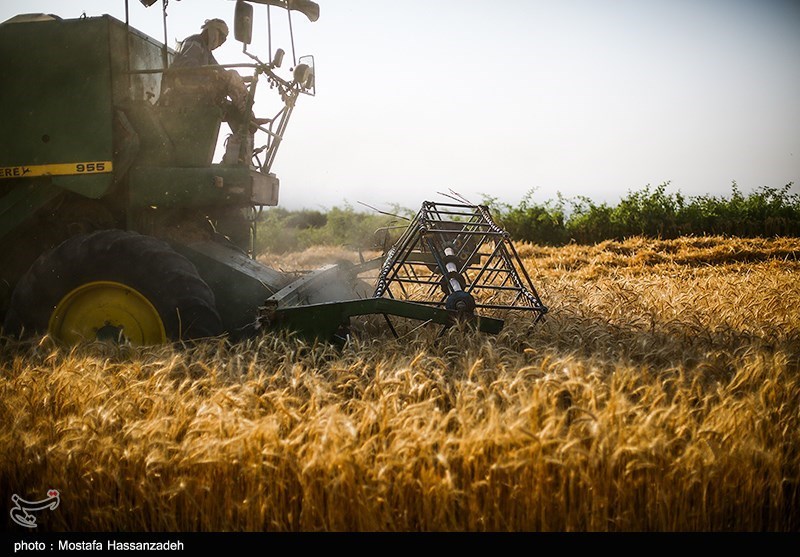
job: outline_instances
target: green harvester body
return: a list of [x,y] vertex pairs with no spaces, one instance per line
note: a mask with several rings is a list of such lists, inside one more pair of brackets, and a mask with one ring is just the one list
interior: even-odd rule
[[[158,104],[164,72],[176,53],[160,42],[109,15],[66,19],[21,15],[0,25],[1,68],[0,107],[3,123],[0,134],[0,319],[9,309],[14,288],[37,258],[73,236],[101,229],[128,230],[160,238],[191,262],[213,293],[224,332],[238,338],[269,326],[291,329],[307,337],[332,339],[351,316],[373,313],[397,315],[447,324],[454,312],[424,305],[374,298],[374,287],[358,277],[365,266],[337,266],[302,275],[278,271],[256,260],[253,254],[255,228],[252,216],[262,208],[278,205],[279,181],[268,169],[245,162],[227,164],[213,163],[224,112],[217,105],[165,106]],[[503,322],[484,318],[482,328],[496,332]],[[275,149],[281,136],[271,133]],[[212,220],[213,233],[203,227]]]

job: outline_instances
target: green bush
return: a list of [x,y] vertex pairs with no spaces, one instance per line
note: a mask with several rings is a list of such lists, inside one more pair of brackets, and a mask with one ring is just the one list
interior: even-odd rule
[[[744,196],[734,181],[729,198],[704,195],[687,197],[679,193],[667,193],[669,181],[653,188],[648,185],[638,191],[630,191],[614,206],[604,203],[597,203],[585,196],[568,199],[558,193],[557,199],[539,203],[533,201],[533,190],[529,191],[517,205],[499,202],[495,198],[485,197],[482,203],[488,206],[494,218],[510,235],[512,239],[545,245],[563,245],[570,242],[589,244],[611,239],[620,240],[634,236],[642,236],[667,239],[690,235],[720,235],[745,237],[800,236],[800,194],[792,191],[793,182],[779,188],[764,186]],[[400,235],[416,211],[394,206],[392,213],[367,213],[347,205],[324,212],[312,210],[290,211],[280,208],[266,209],[257,223],[256,252],[282,253],[302,250],[315,245],[341,246],[363,250],[387,250]]]
[[598,204],[583,195],[567,200],[559,194],[557,202],[532,203],[530,191],[517,206],[489,201],[492,206],[496,218],[516,240],[548,245],[562,245],[568,242],[587,244],[611,239],[620,240],[634,236],[642,236],[666,239],[689,235],[721,235],[747,237],[800,236],[800,194],[791,192],[793,182],[780,189],[764,186],[745,196],[739,190],[737,184],[733,181],[731,197],[727,198],[706,195],[686,197],[680,193],[667,194],[667,182],[653,189],[648,185],[639,191],[629,192],[615,207],[604,203]]
[[[326,213],[306,210],[291,212],[281,208],[271,208],[263,211],[257,223],[255,253],[283,253],[303,250],[316,245],[333,246],[342,246],[358,250],[382,249],[385,242],[391,242],[402,232],[403,218],[385,214],[373,214],[357,211],[347,204],[344,208],[334,207]],[[414,214],[409,214],[407,210],[399,209],[397,213],[400,217],[410,218]]]
[[495,198],[484,198],[483,203],[488,206],[493,217],[510,235],[514,239],[537,238],[536,243],[555,245],[561,244],[568,240],[566,230],[564,205],[565,201],[559,193],[557,201],[549,200],[542,204],[536,203],[531,200],[534,191],[530,190],[523,198],[518,206],[498,202]]

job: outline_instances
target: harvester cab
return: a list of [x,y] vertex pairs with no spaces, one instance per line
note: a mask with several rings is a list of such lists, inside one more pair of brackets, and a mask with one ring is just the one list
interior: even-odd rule
[[[263,264],[253,252],[257,217],[262,208],[278,205],[279,183],[272,166],[299,96],[315,94],[314,58],[295,56],[292,18],[319,19],[319,5],[308,0],[236,0],[233,18],[233,35],[242,45],[243,63],[202,67],[171,67],[178,52],[167,46],[167,0],[162,0],[163,43],[136,29],[128,22],[131,6],[125,1],[125,22],[108,15],[67,19],[48,14],[22,14],[0,24],[1,73],[0,104],[4,125],[0,130],[0,311],[5,335],[47,334],[64,343],[101,339],[141,345],[226,335],[235,340],[267,330],[288,329],[308,337],[330,340],[347,337],[354,316],[381,315],[394,333],[391,317],[447,325],[466,317],[484,331],[499,332],[503,320],[477,312],[505,309],[533,310],[539,319],[546,311],[504,232],[492,220],[487,207],[459,203],[448,206],[427,203],[397,244],[382,257],[356,265],[341,264],[301,273],[286,273]],[[227,136],[221,161],[215,162],[223,122],[230,122],[231,99],[210,98],[204,84],[214,91],[220,77],[241,80],[246,93],[240,112],[246,116]],[[255,7],[266,11],[269,52],[262,58],[250,51]],[[265,81],[280,100],[276,113],[256,116],[256,88]],[[272,22],[279,19],[288,23],[292,49],[272,48]],[[168,93],[173,86],[193,82],[201,87],[177,96]],[[146,9],[157,0],[139,0]]]

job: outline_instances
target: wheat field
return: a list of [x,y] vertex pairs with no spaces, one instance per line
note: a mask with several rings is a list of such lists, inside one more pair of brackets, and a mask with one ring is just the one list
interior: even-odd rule
[[[35,500],[52,488],[60,492],[59,508],[39,515],[39,531],[251,531],[511,531],[518,532],[749,531],[798,532],[800,523],[800,240],[705,237],[663,241],[639,238],[596,245],[551,248],[519,243],[516,247],[549,311],[545,321],[532,325],[525,316],[509,316],[500,335],[484,335],[460,324],[445,331],[424,328],[399,340],[382,334],[354,338],[344,348],[305,342],[287,335],[265,335],[236,345],[216,338],[196,345],[135,348],[103,344],[60,349],[46,338],[24,343],[5,339],[0,346],[0,500],[9,503],[13,494]],[[279,267],[315,265],[330,257],[350,258],[354,255],[320,248],[271,260]],[[5,512],[6,530],[18,529]]]

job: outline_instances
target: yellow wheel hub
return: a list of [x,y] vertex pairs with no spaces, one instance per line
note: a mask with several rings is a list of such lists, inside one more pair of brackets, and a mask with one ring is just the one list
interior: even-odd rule
[[50,318],[48,329],[51,336],[69,344],[87,340],[108,340],[122,342],[128,342],[133,345],[147,345],[164,343],[167,339],[164,325],[157,311],[147,298],[133,288],[120,283],[108,281],[98,281],[84,284],[69,292],[57,305]]

